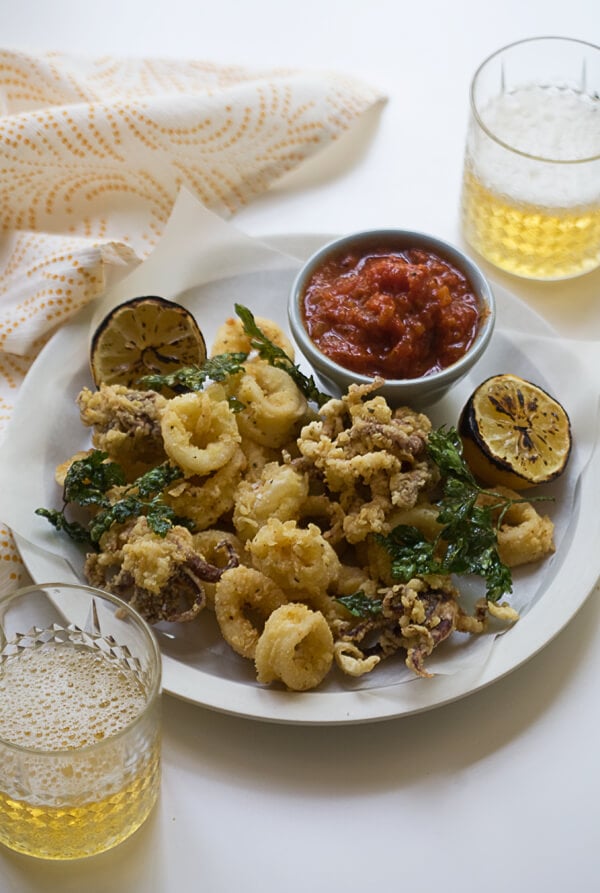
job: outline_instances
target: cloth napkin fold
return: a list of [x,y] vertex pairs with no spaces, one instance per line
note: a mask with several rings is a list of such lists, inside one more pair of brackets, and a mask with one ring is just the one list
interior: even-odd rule
[[[82,58],[64,53],[28,54],[0,49],[0,439],[6,429],[21,382],[41,347],[63,322],[151,253],[159,240],[181,187],[188,190],[210,209],[226,218],[350,128],[367,109],[384,99],[379,91],[349,76],[331,71],[257,70],[193,60],[114,58]],[[0,524],[0,591],[27,579],[9,530]]]

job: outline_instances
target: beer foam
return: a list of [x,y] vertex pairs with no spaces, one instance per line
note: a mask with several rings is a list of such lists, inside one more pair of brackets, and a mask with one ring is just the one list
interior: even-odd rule
[[145,699],[141,684],[128,667],[106,656],[99,650],[67,643],[50,643],[8,657],[0,668],[0,738],[15,744],[39,750],[68,750],[93,744],[114,735],[129,724],[144,709]]
[[[543,212],[577,208],[597,208],[600,198],[600,119],[598,101],[574,91],[533,86],[520,88],[493,98],[481,111],[481,117],[493,138],[482,132],[474,121],[470,123],[466,153],[465,166],[484,187],[509,201],[538,206]],[[509,144],[516,152],[506,151]]]
[[504,142],[520,151],[542,158],[557,161],[574,161],[600,155],[600,118],[598,100],[570,89],[529,85],[498,95],[482,111],[482,117],[491,132]]

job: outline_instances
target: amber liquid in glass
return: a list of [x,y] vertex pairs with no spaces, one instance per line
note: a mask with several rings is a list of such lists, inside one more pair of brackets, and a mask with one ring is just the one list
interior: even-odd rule
[[522,277],[547,280],[573,277],[595,269],[600,263],[600,205],[593,205],[570,209],[552,208],[517,201],[509,196],[499,194],[483,185],[474,173],[467,170],[464,177],[462,203],[462,224],[465,238],[482,256],[499,268]]
[[[0,791],[0,841],[20,852],[48,859],[71,859],[98,853],[125,839],[144,821],[155,802],[160,782],[160,749],[157,726],[149,716],[141,716],[138,723],[131,723],[144,709],[146,702],[139,677],[126,662],[110,657],[90,639],[88,646],[51,642],[7,656],[0,668],[0,737],[18,746],[10,756],[13,765],[2,766],[2,777],[14,779],[8,787],[5,780]],[[90,747],[102,741],[102,747]]]
[[[528,87],[495,98],[487,107],[483,118],[491,133],[502,134],[503,141],[519,150],[512,151],[491,139],[473,124],[466,152],[462,197],[462,225],[465,238],[481,255],[499,268],[523,277],[546,280],[567,278],[587,272],[600,265],[600,157],[594,158],[600,147],[600,114],[598,102],[569,90]],[[549,163],[536,156],[542,153],[557,160]]]

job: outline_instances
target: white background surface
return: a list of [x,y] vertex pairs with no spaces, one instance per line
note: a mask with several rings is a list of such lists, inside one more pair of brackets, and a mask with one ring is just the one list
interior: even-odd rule
[[[591,893],[600,889],[599,752],[600,602],[597,589],[565,630],[525,667],[479,694],[425,714],[377,724],[336,728],[303,728],[264,724],[213,713],[167,696],[164,700],[164,776],[160,804],[144,827],[120,848],[88,861],[64,865],[37,861],[0,851],[0,891],[123,891],[127,893],[321,891],[356,889],[506,893],[571,889]],[[543,34],[559,34],[600,42],[600,11],[596,0],[509,0],[493,5],[477,0],[408,2],[404,0],[302,0],[239,0],[81,3],[77,0],[0,0],[0,43],[11,48],[191,57],[225,63],[341,69],[384,87],[390,101],[362,127],[236,216],[236,223],[252,234],[323,231],[394,225],[426,230],[458,243],[457,210],[470,74],[485,55],[511,40]],[[568,338],[600,339],[600,272],[569,283],[535,285],[493,272],[491,277],[530,303]]]

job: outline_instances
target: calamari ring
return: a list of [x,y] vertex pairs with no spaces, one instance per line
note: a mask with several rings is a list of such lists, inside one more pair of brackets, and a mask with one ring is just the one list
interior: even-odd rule
[[[501,560],[511,568],[537,561],[554,551],[554,525],[549,517],[540,515],[530,502],[517,502],[510,506],[504,516],[497,534],[498,552]],[[507,488],[497,487],[496,491],[510,498],[519,499],[520,495]]]
[[361,589],[367,597],[374,599],[377,597],[377,592],[378,586],[377,581],[370,577],[367,569],[361,567],[348,564],[342,564],[339,576],[336,584],[335,591],[335,596],[348,596]]
[[195,530],[202,531],[218,523],[222,516],[230,512],[234,505],[235,495],[246,464],[246,459],[240,447],[236,445],[235,451],[231,459],[221,468],[206,478],[200,479],[193,477],[174,482],[164,493],[164,500],[179,516],[187,518],[193,522]]
[[189,476],[194,474],[204,476],[221,468],[232,459],[241,440],[234,415],[225,399],[215,399],[213,392],[194,392],[181,395],[169,400],[161,418],[161,427],[165,450],[170,459],[175,463]]
[[[520,494],[504,486],[498,486],[479,496],[478,503],[493,506],[498,503],[503,503],[505,499],[518,500],[508,508],[502,517],[501,525],[497,532],[498,553],[501,561],[511,568],[537,561],[554,551],[554,525],[549,517],[540,515],[531,503],[524,500]],[[492,508],[493,514],[499,514]]]
[[246,658],[254,659],[257,644],[263,629],[263,625],[274,610],[287,602],[286,596],[267,576],[252,568],[241,565],[224,572],[216,586],[214,601],[216,618],[224,639],[235,652]]
[[[236,535],[228,531],[213,528],[201,531],[193,535],[194,548],[201,554],[208,563],[220,568],[225,567],[231,557],[231,550],[241,562],[244,550],[243,544]],[[203,587],[206,599],[206,607],[214,612],[215,604],[215,596],[217,583],[203,582]]]
[[323,615],[318,611],[313,611],[304,604],[290,603],[277,608],[269,617],[256,647],[255,662],[258,683],[265,684],[281,680],[289,690],[304,691],[317,687],[327,675],[333,663],[334,646],[332,633]]
[[307,475],[289,465],[281,465],[275,462],[265,464],[259,479],[253,482],[246,480],[241,482],[236,493],[233,523],[238,534],[244,540],[252,539],[263,525],[271,516],[283,521],[297,518],[303,503],[308,495],[308,480]]
[[260,529],[254,538],[246,544],[254,566],[271,579],[284,591],[304,600],[323,595],[337,581],[341,567],[340,561],[332,546],[324,538],[316,525],[310,523],[307,528],[300,528],[294,520],[282,521],[272,516]]
[[241,375],[235,389],[235,395],[244,406],[243,410],[236,415],[238,428],[242,435],[265,446],[273,448],[281,447],[293,438],[298,424],[307,414],[307,401],[292,379],[284,370],[261,363],[246,364],[246,373]]
[[[250,354],[252,350],[251,339],[244,331],[242,321],[238,318],[230,317],[218,328],[210,351],[211,357],[225,353],[240,352]],[[294,360],[294,348],[291,342],[280,326],[272,320],[261,317],[255,317],[255,322],[268,339],[283,350],[290,358]]]
[[419,502],[411,508],[402,509],[394,513],[389,517],[388,522],[390,530],[399,525],[405,525],[415,527],[423,533],[427,540],[432,541],[437,537],[443,527],[438,521],[439,509],[433,504],[429,502]]
[[298,518],[304,523],[314,522],[321,530],[325,539],[334,546],[341,542],[344,537],[343,524],[345,515],[340,505],[324,494],[316,494],[307,496],[299,511]]
[[265,465],[271,462],[279,463],[281,459],[281,449],[272,449],[247,438],[242,436],[241,447],[246,457],[247,463],[244,477],[247,481],[251,482],[259,480]]

